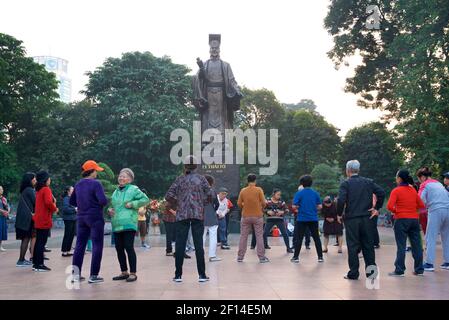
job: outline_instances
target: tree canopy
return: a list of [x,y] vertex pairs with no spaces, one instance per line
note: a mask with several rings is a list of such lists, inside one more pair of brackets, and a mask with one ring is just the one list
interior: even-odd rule
[[449,148],[446,143],[449,129],[449,7],[446,0],[413,1],[401,0],[390,1],[384,0],[376,1],[380,12],[379,30],[366,28],[367,14],[365,9],[374,2],[366,0],[349,1],[343,0],[332,0],[325,21],[325,27],[334,38],[334,46],[328,54],[337,67],[342,63],[347,63],[352,56],[361,56],[362,62],[356,67],[354,75],[346,80],[346,91],[359,95],[359,105],[368,108],[378,109],[385,112],[385,121],[395,123],[395,130],[399,134],[399,142],[407,154],[410,166],[415,168],[422,165],[432,166],[438,173],[444,168],[449,168]]

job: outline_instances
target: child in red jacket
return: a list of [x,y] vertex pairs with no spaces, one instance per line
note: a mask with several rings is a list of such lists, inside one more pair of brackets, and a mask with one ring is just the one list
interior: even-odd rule
[[49,174],[45,171],[41,171],[36,174],[37,185],[36,186],[36,192],[35,213],[33,217],[34,225],[36,232],[36,240],[33,258],[33,271],[40,272],[46,272],[52,270],[44,265],[44,254],[45,244],[48,238],[50,229],[52,228],[52,215],[58,212],[58,208],[56,206],[56,201],[49,186],[50,186],[51,180]]

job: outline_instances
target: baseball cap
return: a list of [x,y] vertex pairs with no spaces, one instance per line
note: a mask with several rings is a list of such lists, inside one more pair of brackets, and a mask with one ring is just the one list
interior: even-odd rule
[[224,187],[220,187],[218,190],[219,194],[220,193],[224,192],[222,193],[228,193],[228,189]]
[[99,166],[96,161],[91,160],[87,160],[82,166],[82,168],[83,172],[91,170],[100,171],[104,171],[104,169]]

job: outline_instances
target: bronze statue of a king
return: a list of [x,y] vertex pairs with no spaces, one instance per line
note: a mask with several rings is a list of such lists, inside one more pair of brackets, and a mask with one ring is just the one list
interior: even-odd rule
[[217,129],[224,135],[224,129],[233,129],[233,122],[234,112],[240,108],[240,101],[242,94],[235,80],[230,64],[220,59],[220,52],[221,34],[209,34],[210,55],[210,59],[203,63],[198,57],[197,62],[199,70],[193,78],[193,104],[200,113],[201,123],[201,133],[208,129]]

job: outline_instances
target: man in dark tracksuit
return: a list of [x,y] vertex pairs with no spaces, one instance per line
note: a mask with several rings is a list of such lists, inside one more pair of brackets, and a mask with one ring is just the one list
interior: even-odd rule
[[[343,215],[346,234],[346,239],[348,251],[348,262],[350,270],[345,277],[346,279],[355,280],[359,278],[359,260],[358,253],[362,251],[365,263],[365,269],[369,266],[375,266],[374,232],[372,219],[379,215],[378,210],[382,207],[385,196],[385,191],[370,179],[359,176],[360,164],[358,160],[350,160],[346,166],[346,172],[348,179],[341,183],[339,191],[337,206],[337,212],[339,221]],[[373,194],[377,196],[377,201],[373,209]],[[367,273],[367,277],[371,274]]]

